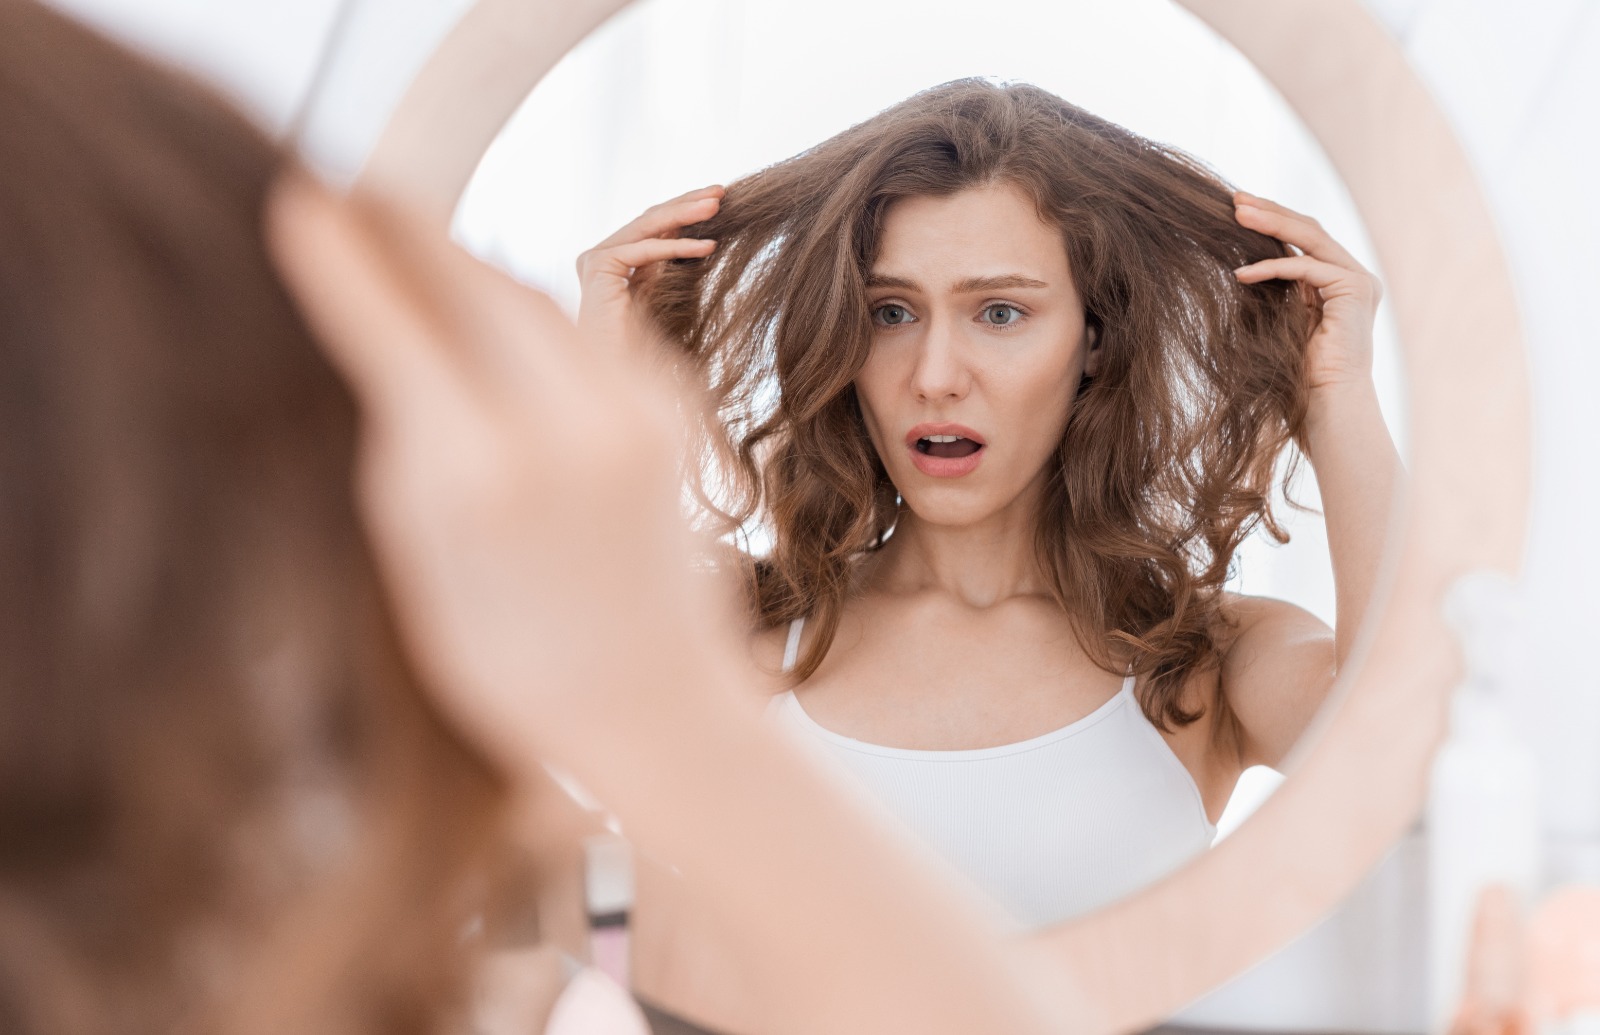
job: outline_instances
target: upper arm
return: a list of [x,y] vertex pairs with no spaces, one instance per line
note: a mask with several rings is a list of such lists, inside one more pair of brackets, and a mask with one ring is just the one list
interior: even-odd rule
[[1298,606],[1276,599],[1229,594],[1223,605],[1232,625],[1222,658],[1219,690],[1236,723],[1242,765],[1279,766],[1315,716],[1334,680],[1336,671],[1334,633],[1324,622]]

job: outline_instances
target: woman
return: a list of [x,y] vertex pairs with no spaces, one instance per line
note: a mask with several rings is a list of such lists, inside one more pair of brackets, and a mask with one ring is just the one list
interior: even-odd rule
[[[494,940],[506,845],[515,837],[547,861],[566,850],[541,762],[560,764],[621,815],[639,846],[675,864],[744,957],[762,1031],[879,1032],[902,1020],[922,1031],[1048,1030],[981,917],[942,900],[938,879],[903,873],[908,861],[737,702],[738,671],[701,618],[717,602],[691,573],[670,465],[678,432],[671,394],[632,367],[595,357],[551,303],[464,256],[436,229],[387,204],[336,199],[293,170],[278,148],[204,89],[138,59],[30,0],[0,3],[0,392],[0,1029],[8,1033],[280,1032],[395,1033],[460,1030],[479,951]],[[828,932],[858,926],[871,967],[827,954]],[[642,653],[621,652],[593,620],[604,612]],[[792,888],[780,908],[764,907],[769,879]],[[594,537],[599,520],[620,532],[628,552]],[[797,811],[776,816],[764,804],[782,793]],[[616,1016],[591,1035],[638,1030]]]
[[[718,418],[706,427],[705,513],[733,537],[760,528],[771,549],[743,554],[755,653],[779,679],[778,718],[827,746],[888,808],[1028,928],[1042,927],[1118,899],[1204,848],[1242,769],[1282,763],[1348,659],[1371,595],[1402,472],[1371,385],[1371,333],[1380,285],[1311,219],[1229,187],[1201,165],[1032,87],[966,79],[918,95],[810,150],[728,186],[694,192],[657,207],[582,258],[584,322],[619,330],[640,322],[681,350],[710,385]],[[1284,450],[1292,443],[1312,464],[1324,504],[1337,591],[1336,630],[1291,604],[1223,591],[1234,550],[1256,526],[1283,540],[1269,501]]]

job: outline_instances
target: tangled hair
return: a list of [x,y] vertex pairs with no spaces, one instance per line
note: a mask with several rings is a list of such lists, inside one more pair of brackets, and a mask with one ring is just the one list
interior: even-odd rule
[[357,405],[302,322],[268,259],[261,223],[265,195],[285,161],[275,145],[205,89],[144,62],[31,0],[0,3],[0,460],[0,1029],[9,1035],[312,1031],[334,1035],[438,1032],[464,991],[463,927],[498,859],[500,779],[436,712],[405,662],[354,503]]
[[1023,191],[1046,224],[1059,227],[1074,281],[1102,351],[1099,372],[1081,385],[1042,498],[1036,533],[1039,568],[1089,656],[1106,669],[1141,674],[1143,710],[1162,728],[1200,717],[1181,702],[1186,678],[1216,661],[1226,628],[1220,593],[1236,548],[1257,525],[1285,542],[1270,505],[1281,452],[1302,435],[1306,401],[1301,359],[1313,318],[1295,283],[1238,284],[1233,268],[1291,253],[1285,244],[1237,224],[1230,187],[1193,158],[1145,139],[1032,86],[967,79],[926,90],[808,151],[731,184],[718,214],[684,233],[720,242],[712,257],[674,262],[641,287],[640,296],[667,337],[685,348],[709,386],[715,415],[705,426],[699,498],[725,534],[761,521],[774,539],[769,555],[748,559],[754,616],[762,628],[808,615],[817,632],[794,672],[802,680],[822,662],[836,633],[857,560],[885,543],[903,505],[867,435],[853,385],[872,344],[866,281],[889,207],[897,200],[1005,182]]

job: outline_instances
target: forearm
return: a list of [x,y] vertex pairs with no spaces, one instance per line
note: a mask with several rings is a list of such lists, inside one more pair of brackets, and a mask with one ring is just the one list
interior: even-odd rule
[[1317,479],[1325,519],[1336,594],[1335,652],[1337,665],[1344,666],[1373,600],[1388,536],[1404,486],[1404,469],[1378,404],[1376,392],[1369,379],[1314,389],[1307,420],[1307,455]]

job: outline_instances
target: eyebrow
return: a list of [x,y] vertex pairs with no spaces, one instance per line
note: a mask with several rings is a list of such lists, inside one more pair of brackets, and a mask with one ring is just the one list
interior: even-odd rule
[[[953,293],[960,294],[1019,288],[1049,288],[1047,283],[1019,274],[1008,274],[996,276],[970,277],[957,282],[953,288]],[[879,274],[870,274],[865,281],[868,288],[893,288],[917,292],[921,288],[913,281],[906,278]]]

